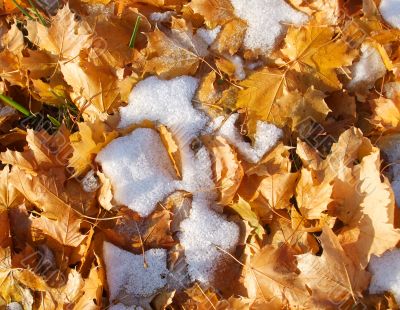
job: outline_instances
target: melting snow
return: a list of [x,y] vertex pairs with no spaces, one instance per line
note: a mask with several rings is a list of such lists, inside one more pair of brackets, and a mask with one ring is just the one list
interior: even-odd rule
[[[214,269],[220,260],[227,255],[222,252],[234,250],[239,238],[239,227],[215,211],[217,194],[213,180],[212,164],[208,150],[197,137],[204,131],[210,120],[204,112],[193,107],[191,100],[198,86],[198,80],[192,77],[183,76],[170,80],[160,80],[156,77],[150,77],[138,83],[132,91],[128,106],[120,108],[121,121],[118,127],[122,128],[137,125],[146,120],[165,125],[172,133],[179,147],[182,165],[182,180],[176,180],[170,160],[156,130],[143,128],[137,129],[127,136],[115,139],[100,152],[96,159],[102,166],[104,172],[111,180],[116,200],[145,216],[151,213],[159,202],[176,190],[182,190],[192,193],[193,199],[189,216],[181,222],[178,236],[185,250],[185,257],[190,278],[206,284],[213,280]],[[152,276],[154,284],[150,286],[148,271],[140,270],[138,275],[136,270],[142,262],[141,257],[118,249],[113,253],[105,249],[108,261],[114,260],[119,262],[110,273],[112,297],[116,296],[118,290],[130,288],[132,294],[150,294],[166,284],[159,274],[165,273],[165,265],[159,261],[164,259],[165,253],[147,251],[147,260],[151,257],[156,261]],[[262,122],[258,124],[255,144],[253,148],[242,140],[234,127],[223,128],[232,142],[253,161],[257,161],[280,139],[281,131],[274,126]],[[239,115],[235,115],[227,122],[232,126]],[[142,288],[134,281],[143,281]],[[130,270],[137,275],[133,280]],[[113,250],[112,244],[104,247]],[[128,261],[131,266],[136,264],[134,268],[126,266]],[[116,260],[120,255],[125,258]]]
[[236,15],[247,22],[248,26],[244,40],[244,44],[246,48],[254,50],[259,50],[264,53],[269,52],[274,49],[279,42],[279,40],[285,33],[288,25],[292,24],[297,25],[301,25],[308,21],[308,16],[305,14],[296,10],[283,0],[231,0]]
[[363,44],[361,48],[362,53],[359,61],[353,65],[352,70],[352,80],[349,82],[348,87],[353,90],[365,88],[372,88],[377,79],[383,77],[386,72],[386,68],[380,55],[378,50],[374,47],[367,44]]
[[218,26],[213,29],[211,29],[199,28],[196,33],[196,36],[200,37],[203,41],[207,43],[208,47],[209,46],[214,42],[218,35],[221,29],[221,26]]
[[[256,163],[269,151],[275,146],[278,141],[282,138],[283,134],[282,130],[274,125],[259,121],[257,123],[254,146],[249,143],[244,141],[242,136],[236,127],[235,124],[239,117],[239,114],[235,113],[230,116],[221,126],[218,133],[230,143],[236,147],[238,152],[248,161],[252,163]],[[215,123],[221,122],[221,118]]]
[[161,201],[176,189],[177,184],[174,179],[174,171],[166,150],[159,135],[155,130],[146,128],[140,128],[135,130],[129,135],[115,139],[97,155],[96,161],[100,163],[105,174],[110,178],[114,191],[114,197],[117,202],[125,205],[137,212],[142,216],[148,216],[155,208],[158,202]]
[[185,255],[187,259],[189,267],[189,273],[192,280],[197,280],[203,283],[210,283],[214,272],[220,257],[226,255],[217,248],[218,247],[228,252],[234,250],[239,238],[239,229],[237,225],[224,219],[223,217],[210,209],[205,202],[195,197],[193,201],[190,216],[181,223],[182,232],[180,236],[180,240],[185,249]]
[[400,249],[395,249],[392,251],[387,252],[380,257],[372,256],[369,265],[369,270],[372,274],[371,283],[370,282],[369,292],[372,294],[383,293],[386,291],[391,291],[396,299],[397,303],[400,303]]
[[380,12],[385,21],[393,27],[400,29],[400,2],[397,0],[382,0],[379,7]]
[[136,255],[122,249],[108,242],[104,242],[103,247],[103,255],[106,266],[107,277],[110,293],[110,301],[119,298],[123,298],[124,294],[131,294],[135,296],[142,297],[150,296],[168,284],[166,279],[169,272],[167,268],[167,251],[164,249],[152,249],[145,252],[145,256],[147,268],[144,267],[144,260],[143,255]]

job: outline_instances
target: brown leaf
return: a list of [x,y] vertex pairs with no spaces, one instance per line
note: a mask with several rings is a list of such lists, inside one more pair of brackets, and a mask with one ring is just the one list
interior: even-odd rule
[[369,281],[369,274],[351,261],[342,248],[337,237],[330,228],[324,226],[323,232],[320,238],[323,251],[322,255],[318,256],[308,253],[297,256],[298,266],[301,272],[299,278],[306,283],[312,294],[312,298],[315,303],[336,305],[345,301],[350,298],[356,299],[361,296],[363,291],[368,287]]
[[189,5],[193,10],[194,12],[199,14],[203,16],[206,21],[206,23],[211,29],[217,26],[225,23],[235,17],[233,10],[233,6],[229,0],[193,0]]
[[110,126],[98,119],[92,121],[82,122],[78,123],[79,131],[70,136],[71,145],[73,149],[73,154],[69,161],[69,167],[74,168],[74,176],[80,175],[87,171],[92,163],[95,155],[112,140],[117,137],[117,133],[111,130]]
[[27,23],[28,37],[30,41],[42,49],[59,56],[59,60],[72,60],[78,56],[81,50],[87,48],[91,45],[92,39],[87,30],[87,26],[82,22],[76,21],[74,13],[70,9],[68,4],[58,11],[56,15],[51,19],[50,27],[43,26],[39,21],[28,20]]
[[212,47],[222,54],[224,53],[228,53],[232,55],[238,52],[238,51],[242,45],[246,31],[247,27],[246,23],[239,19],[233,19],[224,25],[216,40],[212,45]]
[[[111,68],[103,66],[96,66],[89,62],[83,60],[79,63],[75,62],[66,62],[61,64],[61,71],[65,80],[73,89],[73,96],[77,104],[83,109],[89,105],[94,107],[98,112],[102,113],[111,112],[121,101],[121,99],[118,87],[118,80]],[[86,110],[89,114],[90,109]]]
[[215,178],[215,183],[220,195],[218,203],[222,205],[226,205],[230,203],[234,197],[238,188],[239,188],[243,175],[243,168],[237,158],[236,153],[225,139],[219,136],[213,138],[209,137],[205,142],[206,145],[211,153]]
[[205,55],[207,46],[204,42],[194,39],[191,27],[180,20],[175,20],[175,28],[169,36],[168,36],[158,29],[148,34],[148,45],[146,49],[148,57],[145,66],[145,72],[154,73],[164,78],[172,78],[181,75],[191,75],[195,73],[200,63],[201,57]]

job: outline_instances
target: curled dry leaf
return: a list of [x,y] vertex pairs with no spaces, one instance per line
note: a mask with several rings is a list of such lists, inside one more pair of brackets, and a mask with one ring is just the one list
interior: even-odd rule
[[213,168],[215,175],[215,183],[220,195],[218,203],[222,205],[226,205],[230,203],[234,197],[238,188],[239,188],[244,173],[241,164],[238,160],[235,152],[225,139],[217,135],[215,138],[210,137],[206,139],[205,143],[213,157]]

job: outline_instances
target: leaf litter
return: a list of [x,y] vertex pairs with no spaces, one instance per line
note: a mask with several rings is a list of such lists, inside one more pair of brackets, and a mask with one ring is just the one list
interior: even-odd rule
[[0,159],[2,164],[0,190],[0,306],[9,309],[347,309],[359,308],[396,309],[400,303],[399,226],[400,177],[399,160],[400,101],[399,60],[399,2],[392,0],[337,1],[333,0],[152,0],[134,1],[90,0],[60,3],[4,0],[0,6]]

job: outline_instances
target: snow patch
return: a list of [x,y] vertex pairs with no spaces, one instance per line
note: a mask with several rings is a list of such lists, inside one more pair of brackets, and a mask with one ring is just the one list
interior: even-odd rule
[[150,20],[154,21],[155,22],[166,22],[170,21],[172,16],[173,16],[174,12],[172,11],[168,11],[164,12],[154,12],[150,14]]
[[[192,193],[193,199],[189,217],[181,222],[178,235],[185,251],[185,257],[191,280],[196,280],[208,284],[213,278],[214,267],[226,255],[215,247],[218,246],[226,252],[234,249],[239,237],[239,229],[237,225],[226,220],[224,216],[213,210],[217,208],[215,202],[217,194],[213,180],[212,165],[209,152],[198,138],[210,120],[204,112],[194,108],[191,101],[198,85],[198,80],[187,75],[170,80],[160,80],[155,77],[150,77],[138,83],[132,91],[128,106],[120,108],[121,121],[118,127],[122,128],[137,125],[146,120],[166,126],[172,133],[179,147],[182,165],[182,181],[173,179],[173,169],[159,136],[153,129],[136,129],[128,136],[116,139],[106,146],[99,154],[96,159],[102,166],[105,174],[110,178],[115,194],[115,199],[144,215],[148,215],[155,207],[157,202],[162,200],[173,191],[182,190]],[[137,276],[137,279],[143,279],[144,274]]]
[[104,242],[103,247],[103,255],[106,268],[107,279],[110,292],[110,301],[119,297],[119,294],[131,294],[138,297],[145,297],[150,296],[166,285],[167,281],[166,279],[169,272],[167,268],[167,251],[164,249],[152,249],[144,252],[147,268],[144,267],[144,259],[143,255],[136,255],[122,249],[108,242]]
[[246,21],[248,25],[244,41],[244,46],[248,49],[255,50],[259,50],[264,53],[272,51],[279,42],[279,39],[284,35],[289,24],[301,25],[307,22],[308,16],[305,14],[296,10],[283,0],[231,0],[234,10],[236,16]]
[[368,44],[363,44],[361,47],[361,56],[359,61],[352,66],[352,79],[348,85],[349,89],[354,90],[365,88],[369,89],[373,87],[376,80],[384,76],[386,72],[386,68],[380,55],[378,50],[374,47]]
[[382,0],[379,7],[380,12],[385,21],[393,27],[396,28],[400,29],[400,2],[397,0]]
[[[283,136],[283,131],[274,125],[265,122],[259,121],[257,123],[254,145],[253,146],[249,143],[244,141],[242,136],[236,127],[235,124],[239,117],[238,112],[230,116],[221,126],[218,133],[230,143],[236,147],[238,152],[249,162],[253,163],[257,163],[266,153],[270,151]],[[220,118],[216,123],[221,122]]]
[[117,202],[125,205],[137,212],[144,217],[149,215],[155,208],[158,202],[161,201],[176,189],[177,183],[174,179],[175,173],[166,150],[159,135],[155,130],[146,128],[140,128],[135,130],[129,135],[115,139],[110,143],[97,155],[96,160],[101,164],[103,171],[110,180],[113,186],[114,197]]
[[212,277],[218,262],[225,254],[218,247],[228,252],[234,250],[239,238],[239,229],[237,225],[228,221],[223,217],[210,209],[207,203],[195,197],[193,200],[190,216],[181,223],[181,229],[180,240],[185,249],[185,256],[188,262],[188,270],[192,280],[197,280],[203,283],[210,283],[213,279]]
[[214,42],[218,35],[221,30],[221,26],[218,26],[213,29],[211,29],[199,28],[196,33],[196,36],[201,38],[204,42],[206,42],[209,47],[213,42]]
[[383,293],[386,291],[390,291],[394,296],[397,302],[400,303],[400,249],[395,249],[385,253],[380,257],[372,256],[368,268],[372,275],[369,291],[372,294]]

